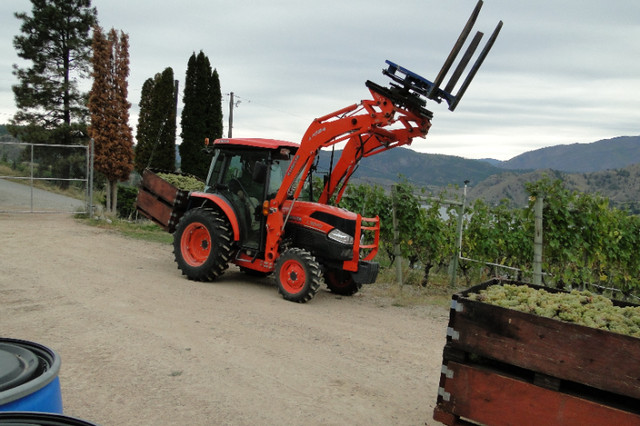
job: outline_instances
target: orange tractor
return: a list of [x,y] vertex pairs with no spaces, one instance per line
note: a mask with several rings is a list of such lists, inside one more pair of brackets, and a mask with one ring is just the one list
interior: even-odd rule
[[[379,266],[373,260],[377,252],[380,226],[378,217],[368,218],[335,206],[340,201],[347,184],[361,159],[410,143],[417,137],[425,137],[431,125],[432,112],[426,109],[426,99],[446,102],[453,111],[499,33],[502,23],[498,25],[455,96],[451,92],[478,45],[482,33],[477,33],[444,90],[439,87],[466,40],[482,5],[480,0],[435,82],[430,81],[389,61],[383,73],[393,80],[388,88],[367,81],[371,98],[316,119],[311,123],[299,144],[269,139],[224,138],[216,140],[204,149],[213,157],[203,192],[181,191],[160,178],[151,170],[145,171],[137,200],[138,210],[174,235],[174,255],[179,268],[190,280],[213,281],[233,263],[249,274],[262,275],[274,274],[279,291],[286,300],[306,302],[313,298],[324,281],[330,291],[343,295],[353,295],[365,284],[375,282]],[[320,194],[313,194],[311,181],[320,150],[342,143],[342,153],[324,179],[324,186]]]

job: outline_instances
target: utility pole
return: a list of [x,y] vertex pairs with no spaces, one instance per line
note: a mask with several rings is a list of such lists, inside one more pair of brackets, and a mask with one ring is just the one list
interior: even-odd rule
[[228,138],[232,138],[233,118],[234,97],[234,92],[230,92],[229,113],[229,119]]

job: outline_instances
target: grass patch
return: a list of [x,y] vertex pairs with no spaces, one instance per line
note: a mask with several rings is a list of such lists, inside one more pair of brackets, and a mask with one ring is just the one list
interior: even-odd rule
[[422,287],[423,270],[419,269],[411,269],[403,266],[402,275],[403,285],[398,284],[396,276],[397,272],[395,265],[382,268],[375,284],[365,287],[369,295],[380,298],[383,303],[399,307],[421,306],[430,305],[448,308],[451,302],[451,295],[466,288],[459,285],[453,289],[449,284],[450,279],[446,271],[439,272],[430,274],[428,286]]
[[140,240],[165,244],[172,244],[173,240],[173,236],[161,228],[157,225],[150,221],[132,222],[120,219],[108,220],[110,221],[92,219],[84,217],[77,217],[81,222],[86,224],[118,233],[127,237]]
[[446,308],[450,306],[451,296],[458,290],[452,290],[447,287],[442,288],[433,286],[424,287],[412,285],[403,285],[401,286],[396,283],[382,282],[379,280],[374,284],[366,287],[367,294],[373,297],[381,299],[381,303],[399,307],[406,307],[431,305]]

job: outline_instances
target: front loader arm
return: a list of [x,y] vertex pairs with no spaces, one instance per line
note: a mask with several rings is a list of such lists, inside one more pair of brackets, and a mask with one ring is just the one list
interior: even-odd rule
[[[346,147],[319,199],[319,203],[327,203],[340,182],[343,189],[360,159],[402,145],[410,144],[415,137],[425,137],[431,125],[430,121],[431,113],[423,108],[413,111],[400,107],[391,99],[375,90],[374,84],[370,88],[373,99],[349,106],[328,115],[315,119],[304,134],[300,147],[293,158],[277,194],[269,203],[269,212],[267,220],[266,260],[276,259],[279,241],[286,221],[282,212],[282,207],[288,198],[297,199],[314,161],[321,149],[346,141]],[[399,124],[401,128],[385,129]]]
[[[431,125],[430,114],[426,114],[427,111],[423,109],[417,112],[407,109],[395,107],[393,114],[385,126],[372,126],[365,132],[354,133],[350,135],[338,161],[332,170],[318,201],[320,203],[327,203],[338,189],[338,192],[335,202],[338,203],[351,176],[355,171],[359,162],[363,158],[378,154],[393,148],[411,144],[415,137],[425,137]],[[392,104],[394,103],[370,87],[371,92],[377,104]],[[369,110],[372,115],[375,114],[372,104],[366,104],[365,109]],[[387,128],[395,125],[397,128]]]
[[[469,45],[444,88],[441,85],[465,43],[483,4],[483,0],[478,0],[477,5],[435,80],[431,81],[390,61],[386,61],[388,68],[382,72],[393,81],[389,87],[382,87],[368,80],[367,85],[373,98],[344,108],[314,120],[308,128],[302,139],[299,149],[292,160],[277,194],[269,203],[267,214],[267,231],[265,257],[266,262],[274,262],[278,255],[278,247],[286,221],[282,208],[289,198],[293,204],[300,195],[303,185],[320,150],[342,142],[346,142],[341,156],[331,172],[318,202],[327,204],[337,190],[336,202],[340,200],[347,183],[361,159],[399,146],[411,144],[414,137],[425,137],[431,125],[432,112],[425,108],[427,99],[440,103],[445,100],[452,112],[456,108],[493,45],[502,27],[502,20],[498,24],[456,93],[453,91],[480,43],[483,33],[478,31]],[[290,204],[288,211],[293,210]]]
[[[346,172],[362,158],[394,147],[411,143],[413,137],[424,137],[430,126],[429,118],[398,107],[389,99],[370,88],[374,100],[363,101],[359,104],[353,105],[316,119],[308,128],[285,176],[280,189],[274,200],[279,207],[289,196],[298,197],[308,173],[320,150],[342,142],[347,141],[340,160],[337,164],[343,164]],[[326,188],[318,202],[326,203],[323,198],[329,199],[333,191]],[[353,173],[344,173],[337,166],[332,175],[344,177]],[[398,124],[402,124],[402,128],[390,130],[385,128]]]

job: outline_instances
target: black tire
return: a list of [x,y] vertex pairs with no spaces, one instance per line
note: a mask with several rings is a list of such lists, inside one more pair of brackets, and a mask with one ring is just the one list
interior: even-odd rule
[[353,280],[351,272],[337,269],[330,269],[325,272],[324,277],[326,283],[329,290],[333,293],[346,296],[351,296],[357,293],[362,288],[362,284],[357,283]]
[[174,254],[178,267],[189,279],[199,281],[212,281],[224,273],[230,261],[233,243],[232,235],[229,225],[219,212],[212,209],[196,208],[186,212],[180,220],[174,233]]
[[319,290],[322,284],[322,276],[320,266],[313,256],[307,251],[299,248],[292,248],[287,250],[277,259],[274,270],[274,274],[279,293],[287,300],[300,303],[305,303],[312,299]]
[[257,277],[259,278],[268,276],[271,272],[264,272],[255,270],[245,267],[240,266],[239,268],[241,272],[253,277]]

